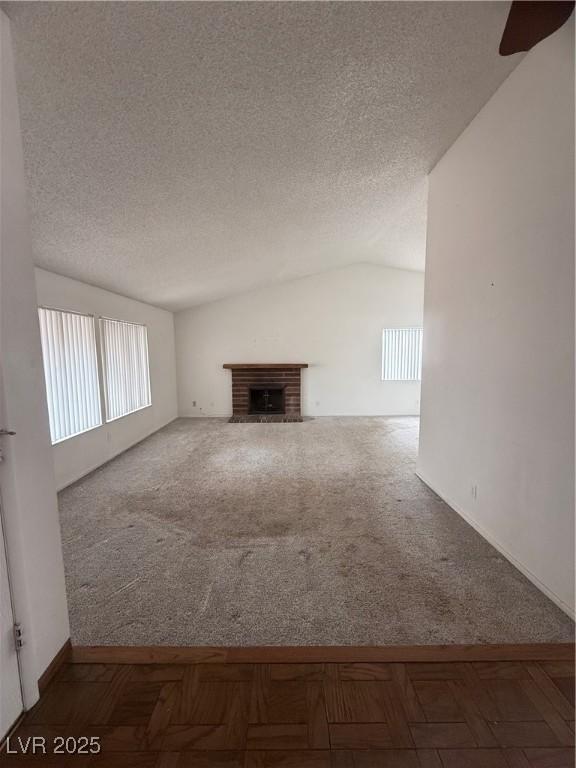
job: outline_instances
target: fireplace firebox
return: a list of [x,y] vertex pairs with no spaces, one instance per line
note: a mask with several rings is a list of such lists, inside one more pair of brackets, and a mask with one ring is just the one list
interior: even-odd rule
[[285,414],[285,386],[270,384],[272,385],[252,386],[249,389],[249,414]]

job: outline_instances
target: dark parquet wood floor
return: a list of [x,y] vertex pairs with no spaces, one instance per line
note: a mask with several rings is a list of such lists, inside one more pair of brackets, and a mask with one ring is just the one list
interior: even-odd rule
[[[47,737],[48,754],[36,757],[2,755],[0,761],[7,766],[74,766],[78,768],[341,768],[568,768],[574,765],[574,665],[572,661],[459,661],[448,662],[236,663],[70,663],[63,665],[34,709],[28,713],[11,740],[41,735]],[[103,751],[98,755],[50,755],[50,745],[56,736],[99,736]]]

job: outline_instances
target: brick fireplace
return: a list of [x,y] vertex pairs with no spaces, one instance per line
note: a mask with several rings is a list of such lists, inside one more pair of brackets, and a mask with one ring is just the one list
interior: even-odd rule
[[269,363],[265,364],[227,363],[222,366],[232,371],[232,397],[234,417],[261,416],[272,416],[301,417],[301,370],[309,366],[305,363]]

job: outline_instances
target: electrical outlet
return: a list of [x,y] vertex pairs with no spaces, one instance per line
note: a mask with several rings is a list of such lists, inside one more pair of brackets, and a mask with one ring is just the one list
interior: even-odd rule
[[478,495],[478,486],[475,484],[474,483],[471,487],[471,495],[474,500],[476,500]]

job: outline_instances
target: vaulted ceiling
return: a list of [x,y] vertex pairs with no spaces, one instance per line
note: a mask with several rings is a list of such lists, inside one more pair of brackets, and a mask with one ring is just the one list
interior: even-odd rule
[[50,270],[174,310],[267,284],[357,262],[367,262],[418,270],[425,265],[426,175],[522,57],[499,58],[498,46],[510,4],[499,2],[79,2],[24,2],[3,4],[12,21],[36,263]]

